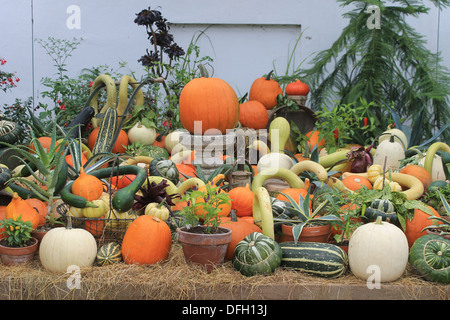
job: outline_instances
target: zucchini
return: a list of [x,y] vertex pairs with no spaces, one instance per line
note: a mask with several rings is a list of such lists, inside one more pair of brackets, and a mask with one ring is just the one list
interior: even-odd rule
[[93,155],[107,152],[111,152],[114,146],[115,141],[113,141],[117,127],[118,111],[114,108],[109,108],[105,113],[102,121],[100,127],[95,144],[92,151]]
[[[80,129],[86,125],[92,119],[95,114],[95,110],[92,106],[88,106],[84,108],[83,108],[79,114],[70,122],[66,128],[67,133],[72,127],[74,127],[80,124]],[[79,130],[75,129],[76,130],[72,130],[71,135],[72,138],[78,138],[79,136]]]
[[338,246],[329,243],[309,242],[300,242],[296,244],[293,242],[284,242],[280,244],[282,252],[281,266],[287,268],[302,271],[312,275],[327,278],[336,278],[345,274],[348,269],[348,257],[346,252]]

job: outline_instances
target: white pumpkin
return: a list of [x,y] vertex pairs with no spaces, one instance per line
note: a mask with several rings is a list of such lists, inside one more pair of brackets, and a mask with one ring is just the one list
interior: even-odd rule
[[[400,161],[405,158],[405,151],[402,145],[398,142],[394,140],[394,136],[392,134],[390,138],[391,139],[382,141],[378,146],[373,157],[373,164],[379,165],[387,171],[391,170],[395,171],[399,170],[400,166]],[[386,168],[384,166],[386,162]]]
[[408,147],[408,140],[404,132],[398,129],[394,128],[395,129],[389,129],[383,132],[379,138],[377,143],[380,143],[386,140],[390,140],[391,135],[394,135],[394,141],[396,141],[400,143],[404,149],[406,151]]
[[292,158],[287,155],[283,153],[274,153],[272,152],[265,155],[260,158],[257,164],[257,172],[260,172],[265,169],[271,168],[275,169],[280,168],[290,169],[294,164]]
[[92,266],[95,260],[97,252],[97,244],[93,235],[85,229],[77,228],[58,227],[52,229],[46,233],[41,242],[39,249],[39,256],[41,264],[47,271],[64,273],[67,272],[67,268],[72,265],[80,267],[88,267]]
[[403,231],[398,227],[385,221],[381,221],[381,217],[378,217],[377,221],[362,225],[356,229],[350,238],[348,252],[349,264],[351,272],[357,277],[363,280],[373,279],[373,281],[388,282],[394,281],[400,278],[403,274],[407,266],[409,251],[408,241]]
[[149,145],[153,144],[156,138],[156,132],[155,128],[151,127],[152,128],[148,128],[142,124],[138,121],[134,126],[127,131],[127,133],[130,143],[134,143],[139,142],[144,145]]

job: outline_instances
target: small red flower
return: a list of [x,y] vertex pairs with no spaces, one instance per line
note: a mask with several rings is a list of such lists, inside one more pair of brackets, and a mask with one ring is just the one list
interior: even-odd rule
[[16,78],[15,81],[18,82],[20,81],[20,78]]
[[338,137],[338,129],[337,128],[333,131],[334,135],[334,138],[337,139]]
[[5,59],[1,59],[3,60],[0,60],[0,64],[2,65],[6,64],[7,61]]
[[364,123],[364,126],[367,126],[368,124],[368,118],[367,117],[363,119]]
[[65,105],[60,105],[59,109],[61,110],[65,110]]
[[89,87],[93,87],[92,86],[94,82],[95,81],[93,81],[89,83]]

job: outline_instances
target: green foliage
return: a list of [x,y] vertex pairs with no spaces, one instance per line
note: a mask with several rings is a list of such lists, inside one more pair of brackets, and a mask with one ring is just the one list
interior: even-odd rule
[[14,247],[24,247],[29,245],[28,242],[31,238],[31,234],[34,230],[30,221],[23,221],[21,214],[15,220],[11,218],[7,219],[0,220],[0,228],[5,228],[2,232],[5,236],[9,246]]
[[[386,119],[390,118],[390,105],[403,120],[415,121],[419,124],[412,133],[420,132],[418,140],[430,137],[450,120],[448,96],[450,92],[450,76],[448,70],[440,65],[441,59],[440,53],[432,53],[426,47],[426,40],[405,21],[409,16],[416,17],[429,11],[422,1],[396,1],[389,5],[384,1],[354,0],[337,0],[344,6],[351,5],[354,9],[343,15],[350,21],[330,48],[320,52],[311,60],[312,68],[302,71],[306,81],[311,89],[311,104],[313,109],[320,109],[324,105],[329,105],[338,100],[341,104],[360,103],[361,99],[373,102],[373,109],[382,129],[387,127]],[[369,29],[366,25],[369,15],[366,11],[369,5],[378,5],[381,13],[381,29]],[[446,7],[449,1],[433,1]],[[448,132],[443,132],[443,141],[448,140]],[[421,112],[419,117],[414,117]]]
[[[217,230],[221,222],[219,214],[223,208],[219,207],[223,204],[229,204],[231,200],[228,194],[220,191],[219,187],[206,184],[206,188],[204,191],[196,190],[192,190],[184,194],[181,201],[185,201],[188,203],[179,213],[185,217],[185,224],[193,227],[199,225],[205,225],[207,233],[215,233]],[[200,210],[205,213],[201,216],[196,214],[196,210]],[[205,201],[197,201],[202,198]]]

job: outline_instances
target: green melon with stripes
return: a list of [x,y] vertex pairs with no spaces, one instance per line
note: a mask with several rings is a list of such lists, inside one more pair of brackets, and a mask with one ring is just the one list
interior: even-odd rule
[[409,261],[412,267],[427,280],[440,283],[450,284],[450,240],[447,239],[438,235],[427,234],[417,239],[411,247],[409,255]]
[[281,267],[302,271],[312,275],[327,278],[336,278],[345,274],[348,269],[348,257],[346,252],[338,246],[329,243],[309,242],[299,242],[296,244],[293,242],[284,242],[280,244],[282,252]]
[[102,266],[111,265],[115,263],[122,261],[121,246],[119,243],[115,242],[109,242],[100,247],[97,253],[97,261],[98,265]]
[[232,261],[233,267],[245,276],[251,276],[272,273],[279,265],[280,267],[282,253],[280,246],[276,241],[269,237],[258,232],[253,232],[247,236],[236,245]]

